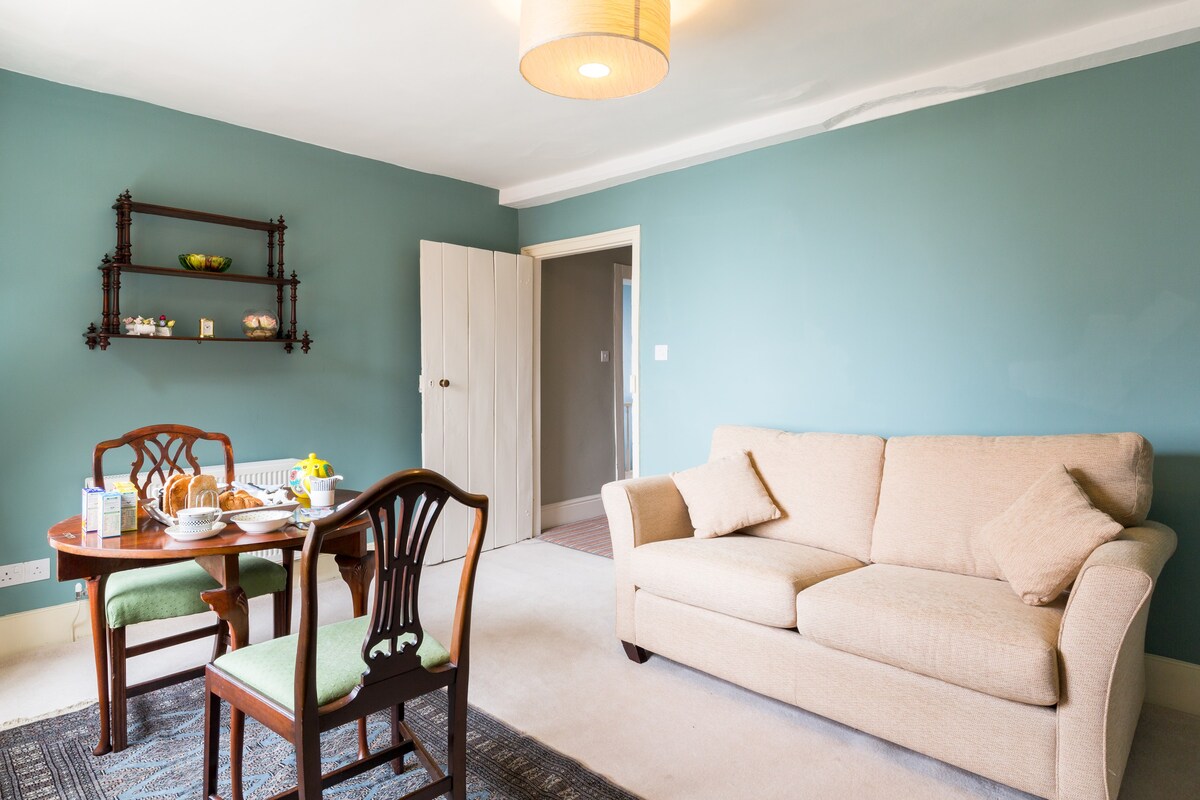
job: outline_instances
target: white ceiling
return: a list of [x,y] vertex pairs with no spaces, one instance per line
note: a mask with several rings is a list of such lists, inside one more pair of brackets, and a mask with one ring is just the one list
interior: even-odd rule
[[672,70],[662,85],[640,96],[614,101],[572,101],[544,94],[525,84],[517,69],[519,0],[208,0],[202,3],[149,0],[0,0],[0,68],[144,101],[403,166],[499,188],[502,203],[524,207],[855,122],[1200,40],[1200,0],[922,0],[673,0]]

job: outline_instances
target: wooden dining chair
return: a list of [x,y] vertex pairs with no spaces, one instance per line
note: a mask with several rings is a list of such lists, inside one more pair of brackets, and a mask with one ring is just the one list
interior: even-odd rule
[[[474,579],[486,528],[488,498],[464,492],[437,472],[413,468],[382,479],[338,512],[310,526],[300,565],[301,611],[298,634],[241,648],[218,658],[206,671],[204,797],[217,798],[221,700],[231,703],[231,800],[241,798],[241,728],[246,713],[292,743],[296,754],[297,787],[274,798],[320,799],[323,789],[389,762],[397,775],[404,771],[404,755],[413,751],[432,781],[400,800],[449,795],[456,800],[466,798],[466,738],[469,636]],[[374,542],[375,578],[370,613],[364,616],[318,627],[317,564],[323,538],[330,531],[365,512],[369,517]],[[475,509],[474,525],[463,564],[449,651],[433,638],[420,623],[418,592],[424,554],[438,518],[449,498]],[[372,754],[361,746],[358,760],[323,776],[320,758],[320,733],[383,710],[391,711],[391,744]],[[404,720],[404,702],[445,687],[448,695],[448,765],[444,773]]]
[[[115,573],[88,579],[90,602],[103,613],[93,613],[93,625],[100,619],[105,630],[94,630],[93,635],[107,637],[108,665],[97,648],[96,670],[101,711],[101,741],[96,754],[106,751],[108,721],[106,688],[111,687],[111,749],[118,752],[127,746],[127,707],[129,698],[204,675],[204,664],[134,685],[127,685],[127,659],[209,636],[215,636],[213,658],[220,656],[228,648],[229,634],[223,622],[130,646],[126,645],[126,629],[134,624],[179,617],[210,611],[200,593],[219,588],[220,584],[195,562],[191,560]],[[224,450],[224,481],[231,484],[235,475],[231,441],[225,434],[203,431],[194,427],[164,424],[144,427],[96,445],[93,454],[93,480],[96,486],[104,486],[103,458],[108,451],[128,446],[134,451],[129,480],[137,487],[140,500],[145,502],[152,487],[164,484],[170,475],[190,471],[198,475],[202,470],[193,451],[197,441],[217,442]],[[284,551],[282,566],[259,556],[239,556],[240,582],[248,597],[274,594],[274,636],[285,636],[290,630],[292,551]]]

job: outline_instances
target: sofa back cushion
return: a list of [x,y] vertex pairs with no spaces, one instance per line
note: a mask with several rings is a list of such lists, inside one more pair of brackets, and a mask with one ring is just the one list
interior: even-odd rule
[[919,436],[891,438],[887,441],[880,499],[872,539],[872,562],[925,568],[989,578],[1003,577],[979,533],[987,523],[1002,513],[1052,467],[1064,464],[1094,505],[1126,527],[1145,521],[1152,493],[1152,447],[1142,436],[1132,433],[1045,436],[982,437],[966,436]]
[[714,430],[710,460],[742,451],[748,451],[767,491],[783,514],[780,518],[748,527],[744,531],[752,535],[809,545],[865,561],[871,553],[871,536],[883,465],[884,440],[876,436],[815,433],[793,433],[776,430],[735,426],[721,426]]

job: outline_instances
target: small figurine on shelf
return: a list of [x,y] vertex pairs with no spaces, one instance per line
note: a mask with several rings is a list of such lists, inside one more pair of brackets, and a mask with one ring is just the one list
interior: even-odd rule
[[156,329],[155,321],[151,318],[139,317],[128,317],[121,319],[126,328],[126,335],[142,336],[141,335],[151,336],[155,335]]
[[168,337],[172,335],[172,329],[175,323],[175,320],[168,320],[164,315],[160,315],[157,324],[155,334],[157,336],[164,337]]
[[279,328],[279,322],[275,313],[264,310],[247,310],[244,314],[242,322],[243,333],[247,337],[253,339],[263,339],[276,338]]

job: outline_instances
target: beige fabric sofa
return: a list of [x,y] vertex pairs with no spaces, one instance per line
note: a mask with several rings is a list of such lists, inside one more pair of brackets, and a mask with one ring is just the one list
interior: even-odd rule
[[[694,538],[686,506],[669,475],[609,483],[602,492],[615,550],[617,635],[636,662],[652,652],[1038,796],[1066,800],[1116,798],[1144,694],[1143,643],[1150,598],[1160,569],[1175,548],[1175,533],[1146,519],[1151,497],[1152,450],[1138,434],[1007,437],[920,436],[892,438],[721,427],[713,435],[712,458],[747,449],[783,517],[715,540]],[[1127,527],[1121,537],[1093,551],[1068,595],[1045,607],[1026,606],[1004,581],[979,537],[979,531],[1055,464],[1065,464],[1096,505]]]

